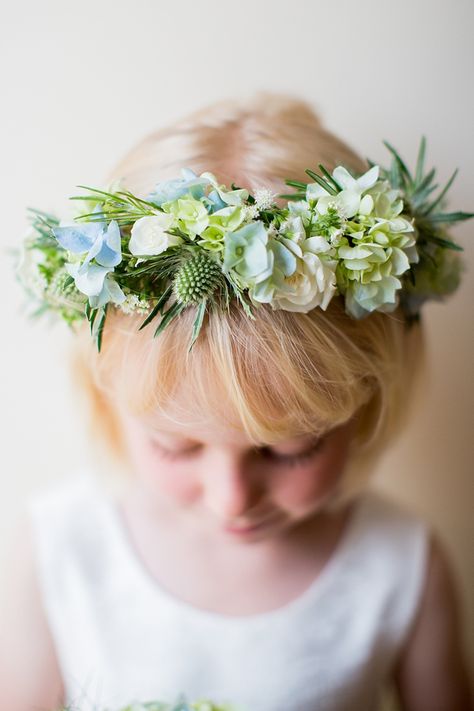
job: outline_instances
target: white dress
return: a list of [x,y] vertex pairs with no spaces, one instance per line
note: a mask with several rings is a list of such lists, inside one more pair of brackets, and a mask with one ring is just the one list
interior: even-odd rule
[[373,711],[378,708],[380,691],[412,626],[422,592],[426,572],[428,525],[378,494],[369,491],[360,496],[337,549],[315,581],[295,600],[271,612],[246,616],[227,616],[200,609],[176,598],[159,586],[137,556],[114,498],[93,474],[82,471],[75,481],[55,485],[30,497],[27,503],[33,527],[37,569],[43,601],[56,649],[67,697],[66,703],[82,711],[114,710],[134,701],[175,701],[182,692],[188,701],[204,698],[230,703],[243,711]]

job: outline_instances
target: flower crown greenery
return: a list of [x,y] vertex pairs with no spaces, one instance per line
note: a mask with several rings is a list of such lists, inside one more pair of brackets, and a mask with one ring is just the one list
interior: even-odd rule
[[[433,184],[435,169],[424,171],[426,140],[422,136],[414,176],[394,148],[384,141],[393,158],[388,170],[367,159],[369,170],[356,178],[341,164],[331,173],[319,163],[320,174],[306,170],[311,182],[285,180],[295,192],[278,196],[263,186],[252,194],[232,183],[230,190],[208,171],[198,175],[188,168],[182,170],[182,177],[157,184],[145,200],[113,183],[106,191],[79,185],[87,194],[71,197],[80,208],[72,221],[61,221],[51,214],[29,207],[31,228],[25,237],[16,275],[31,296],[41,302],[34,316],[52,308],[70,325],[78,319],[87,318],[99,352],[107,311],[111,305],[128,314],[136,312],[146,315],[139,331],[160,315],[155,337],[186,307],[197,307],[189,347],[190,351],[199,333],[207,307],[229,308],[230,298],[236,298],[249,318],[255,318],[250,307],[268,303],[272,308],[306,313],[317,306],[325,310],[335,293],[343,296],[346,312],[357,320],[375,311],[390,312],[400,305],[408,322],[419,319],[419,308],[427,299],[439,299],[457,289],[463,264],[456,253],[463,249],[448,236],[445,226],[474,217],[474,213],[440,211],[457,169],[436,198],[430,197],[438,186]],[[287,201],[283,208],[275,204],[276,198]]]
[[[200,699],[196,701],[189,702],[184,694],[180,693],[176,701],[172,703],[168,703],[159,701],[137,702],[133,702],[119,711],[240,711],[239,708],[228,703],[224,703],[219,705],[208,699]],[[75,705],[63,708],[62,711],[81,711]],[[97,708],[96,711],[102,711]]]

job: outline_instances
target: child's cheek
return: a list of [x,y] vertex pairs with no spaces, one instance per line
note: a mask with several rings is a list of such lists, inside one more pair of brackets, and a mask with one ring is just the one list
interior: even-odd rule
[[292,474],[287,480],[279,493],[282,504],[286,503],[287,507],[292,509],[296,512],[303,512],[312,508],[327,497],[336,487],[342,475],[344,459],[339,453],[332,452],[330,456],[325,457],[314,464],[295,469]]
[[157,462],[155,460],[151,475],[153,486],[158,495],[162,495],[176,503],[184,505],[192,504],[199,496],[199,487],[197,483],[190,472],[185,468],[167,463],[163,461]]

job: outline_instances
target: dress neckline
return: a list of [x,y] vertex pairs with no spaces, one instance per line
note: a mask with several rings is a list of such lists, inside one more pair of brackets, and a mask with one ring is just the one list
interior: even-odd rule
[[277,621],[294,614],[312,604],[322,595],[343,564],[351,549],[352,540],[356,537],[363,514],[365,498],[359,494],[353,502],[338,542],[331,556],[322,569],[305,590],[295,598],[277,608],[262,612],[245,615],[228,615],[199,607],[180,598],[164,588],[151,574],[141,560],[132,541],[123,516],[120,511],[118,499],[115,495],[103,489],[96,480],[101,503],[109,524],[109,528],[115,540],[122,559],[121,562],[139,584],[148,594],[174,608],[182,614],[194,617],[213,624],[228,626],[256,625],[268,622]]

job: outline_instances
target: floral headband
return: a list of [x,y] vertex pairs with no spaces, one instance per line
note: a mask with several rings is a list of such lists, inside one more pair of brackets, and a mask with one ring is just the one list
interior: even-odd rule
[[[374,311],[391,312],[400,305],[408,322],[418,319],[420,306],[428,299],[440,299],[458,288],[462,264],[457,253],[463,249],[447,235],[446,225],[474,217],[474,213],[440,211],[457,169],[436,198],[429,197],[438,186],[433,184],[435,169],[424,174],[425,140],[422,136],[414,176],[389,142],[383,141],[392,155],[392,166],[387,170],[367,159],[369,170],[356,178],[341,164],[331,173],[319,163],[320,174],[305,170],[312,182],[285,180],[296,192],[278,196],[265,187],[252,194],[232,183],[230,190],[208,171],[198,175],[189,169],[182,169],[182,177],[157,184],[152,192],[143,199],[113,183],[106,191],[78,185],[88,193],[70,198],[82,206],[71,223],[30,207],[31,229],[25,237],[16,275],[32,297],[41,303],[34,316],[47,310],[57,311],[68,324],[87,317],[99,351],[108,308],[112,306],[127,314],[138,312],[146,316],[139,330],[161,315],[155,337],[186,307],[197,307],[189,347],[190,351],[199,333],[207,307],[228,308],[231,297],[237,299],[249,318],[255,318],[250,307],[268,303],[272,308],[306,313],[317,306],[325,310],[335,294],[343,296],[346,313],[359,320]],[[283,208],[274,204],[277,198],[287,201]]]

